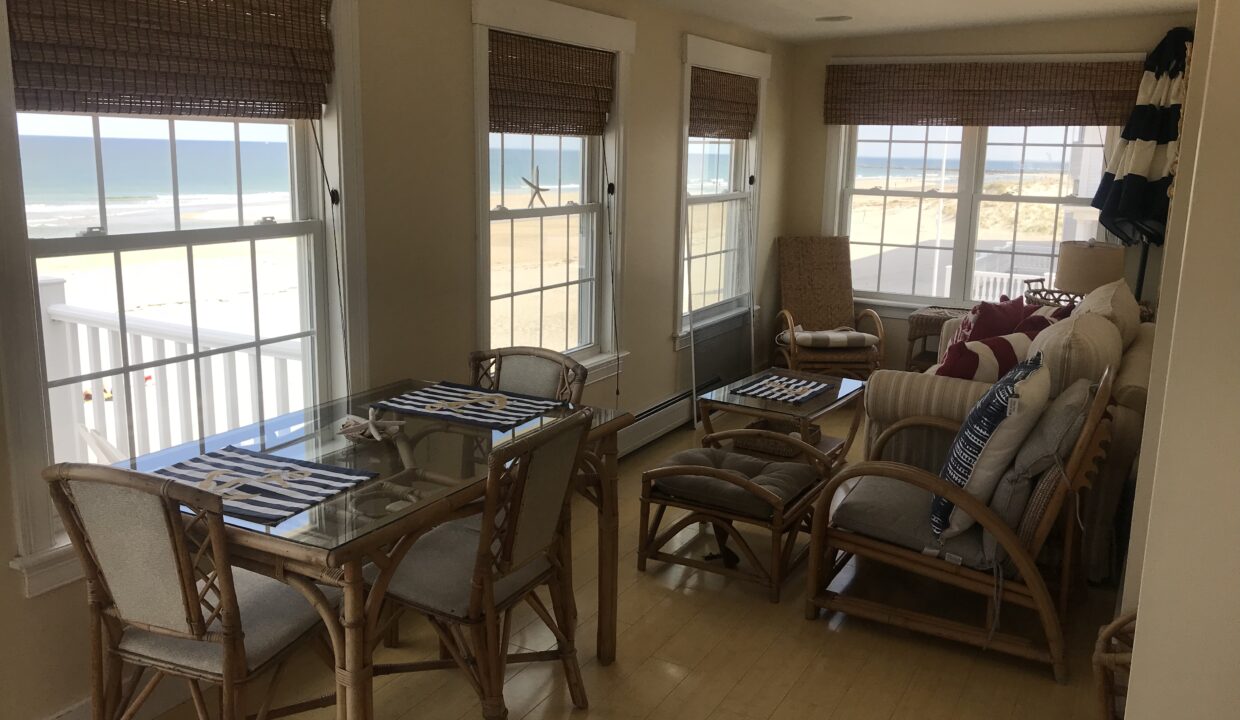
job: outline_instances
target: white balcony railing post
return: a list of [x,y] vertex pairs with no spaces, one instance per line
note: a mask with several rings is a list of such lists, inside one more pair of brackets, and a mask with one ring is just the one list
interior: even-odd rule
[[[39,277],[39,304],[47,374],[49,380],[79,376],[81,363],[76,323],[55,320],[48,311],[51,306],[65,304],[65,279],[50,277]],[[53,457],[59,461],[86,461],[86,447],[79,428],[84,428],[85,408],[80,386],[69,385],[50,391],[49,396],[49,409],[52,422]]]

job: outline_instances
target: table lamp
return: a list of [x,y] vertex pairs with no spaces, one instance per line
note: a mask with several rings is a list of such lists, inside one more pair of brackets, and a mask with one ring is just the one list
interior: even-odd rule
[[1124,277],[1124,249],[1122,245],[1090,241],[1068,241],[1060,244],[1057,270],[1054,282],[1054,290],[1042,287],[1042,280],[1026,281],[1029,286],[1025,294],[1026,301],[1031,304],[1048,305],[1067,305],[1077,303],[1084,295],[1101,286]]

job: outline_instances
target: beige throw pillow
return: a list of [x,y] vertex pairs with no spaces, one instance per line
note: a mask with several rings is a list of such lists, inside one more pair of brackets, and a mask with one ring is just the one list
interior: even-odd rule
[[1073,317],[1086,314],[1094,314],[1102,316],[1114,324],[1119,331],[1123,342],[1123,349],[1127,349],[1136,337],[1140,321],[1140,310],[1139,305],[1125,280],[1121,279],[1095,289],[1085,296],[1072,313]]
[[1118,368],[1123,354],[1123,345],[1120,332],[1114,324],[1101,315],[1087,313],[1073,316],[1050,326],[1036,336],[1028,351],[1030,356],[1042,352],[1044,365],[1050,372],[1051,381],[1050,394],[1053,398],[1078,379],[1085,378],[1096,383],[1108,366]]

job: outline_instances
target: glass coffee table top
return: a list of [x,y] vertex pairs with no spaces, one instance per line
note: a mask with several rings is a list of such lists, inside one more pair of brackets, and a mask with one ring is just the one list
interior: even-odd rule
[[[852,401],[865,387],[865,381],[777,368],[770,368],[704,394],[700,398],[721,409],[740,412],[755,411],[765,414],[779,414],[796,419],[815,419]],[[800,404],[738,394],[734,391],[769,375],[773,375],[827,383],[828,387],[825,391]]]

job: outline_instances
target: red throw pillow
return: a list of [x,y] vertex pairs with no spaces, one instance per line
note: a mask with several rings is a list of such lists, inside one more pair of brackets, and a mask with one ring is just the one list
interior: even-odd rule
[[1048,315],[1034,314],[1030,314],[1017,325],[1014,332],[1025,333],[1033,337],[1051,325],[1059,321]]
[[985,382],[995,382],[1020,362],[1026,359],[1032,340],[1032,334],[1020,332],[996,337],[954,344],[948,348],[940,365],[935,371],[935,375]]
[[973,313],[976,317],[965,341],[975,341],[1005,335],[1015,332],[1017,327],[1026,316],[1026,308],[1022,297],[1011,300],[1002,295],[999,303],[984,302],[976,306]]

